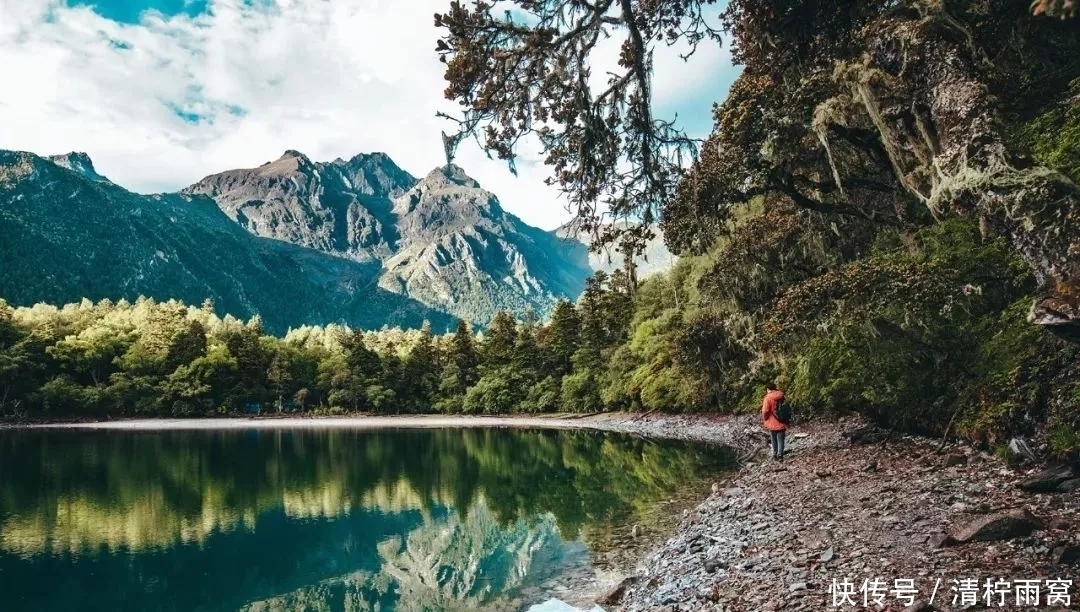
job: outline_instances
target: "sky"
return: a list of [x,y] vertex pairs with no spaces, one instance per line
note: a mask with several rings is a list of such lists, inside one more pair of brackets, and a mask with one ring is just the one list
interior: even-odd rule
[[[97,171],[124,187],[142,193],[174,191],[224,169],[255,167],[295,148],[317,162],[382,150],[409,173],[421,177],[445,162],[440,132],[454,127],[434,114],[455,109],[444,97],[443,67],[433,49],[438,36],[432,16],[448,7],[450,0],[0,0],[0,65],[4,68],[0,95],[0,149],[25,150],[44,155],[78,151],[89,153]],[[725,47],[705,44],[687,63],[677,56],[686,49],[659,46],[655,58],[654,103],[660,117],[676,117],[690,135],[703,138],[711,131],[711,104],[724,98],[737,72]],[[501,161],[490,160],[468,140],[460,145],[455,162],[499,198],[505,208],[531,224],[550,230],[570,219],[557,190],[542,183],[549,172],[536,145],[522,150],[516,178]],[[611,57],[613,48],[598,52]]]

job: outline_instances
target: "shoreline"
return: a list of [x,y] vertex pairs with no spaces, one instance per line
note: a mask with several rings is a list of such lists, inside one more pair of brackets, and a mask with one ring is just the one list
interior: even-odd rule
[[53,429],[76,430],[145,431],[196,431],[299,428],[306,429],[344,429],[367,430],[401,428],[425,429],[482,427],[540,429],[585,429],[638,435],[651,438],[679,440],[729,446],[743,452],[755,446],[754,438],[764,435],[754,429],[755,418],[744,415],[686,415],[658,413],[600,413],[590,414],[556,413],[536,415],[397,415],[285,416],[182,418],[137,418],[95,421],[52,421],[0,422],[0,431]]
[[[916,591],[913,608],[889,594],[882,609],[916,611],[969,609],[952,605],[956,579],[977,579],[981,588],[987,577],[1009,581],[1073,578],[1080,558],[1080,492],[1028,493],[1016,485],[1040,471],[1036,464],[1014,469],[997,457],[954,442],[941,448],[938,440],[899,435],[860,446],[847,440],[844,433],[865,424],[855,417],[795,426],[788,434],[789,455],[781,462],[768,460],[768,438],[755,415],[694,415],[604,413],[591,415],[274,417],[190,419],[142,419],[94,422],[4,424],[2,429],[63,429],[127,431],[304,428],[350,428],[354,429],[480,427],[585,429],[726,445],[742,455],[741,466],[722,476],[703,501],[692,501],[669,533],[654,541],[635,568],[628,567],[594,587],[608,591],[598,598],[598,609],[610,612],[785,611],[835,609],[830,590],[834,580],[853,582],[859,606],[862,580],[882,579],[893,590],[895,580],[913,579]],[[1024,513],[1038,522],[984,542],[949,543],[944,537],[1007,514]],[[1041,605],[1009,609],[1065,610],[1070,608],[1045,604],[1045,587]],[[1069,589],[1074,601],[1080,601],[1080,582]],[[934,596],[933,607],[921,606]],[[931,589],[940,578],[936,595]]]

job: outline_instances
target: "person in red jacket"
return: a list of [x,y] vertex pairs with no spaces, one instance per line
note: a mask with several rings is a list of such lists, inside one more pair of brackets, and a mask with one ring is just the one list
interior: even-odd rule
[[772,444],[773,458],[782,460],[785,450],[785,441],[787,425],[778,419],[776,413],[778,402],[784,399],[784,392],[778,389],[775,383],[768,383],[767,392],[763,400],[762,415],[764,427],[770,431]]

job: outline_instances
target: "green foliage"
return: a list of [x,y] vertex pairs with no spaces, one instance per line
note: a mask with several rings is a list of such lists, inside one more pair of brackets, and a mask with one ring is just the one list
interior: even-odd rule
[[1066,426],[1061,425],[1053,428],[1050,432],[1049,437],[1049,441],[1051,452],[1058,456],[1066,456],[1075,457],[1080,454],[1080,429],[1076,429]]
[[1031,155],[1039,163],[1058,170],[1067,175],[1075,182],[1080,182],[1080,104],[1077,104],[1077,97],[1080,93],[1080,81],[1075,81],[1070,89],[1068,97],[1064,102],[1057,104],[1024,124],[1017,130],[1016,141],[1020,148]]

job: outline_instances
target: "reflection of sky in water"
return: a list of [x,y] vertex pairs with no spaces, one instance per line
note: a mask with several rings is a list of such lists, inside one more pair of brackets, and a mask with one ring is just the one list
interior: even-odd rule
[[716,450],[578,432],[532,432],[489,430],[157,433],[0,432],[0,579],[5,585],[4,610],[158,610],[267,612],[293,610],[520,610],[542,600],[536,586],[568,568],[586,566],[589,554],[577,536],[581,527],[623,520],[640,506],[660,498],[694,474],[716,469],[727,457]]

